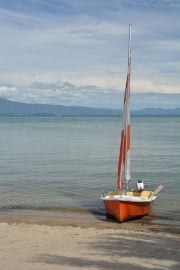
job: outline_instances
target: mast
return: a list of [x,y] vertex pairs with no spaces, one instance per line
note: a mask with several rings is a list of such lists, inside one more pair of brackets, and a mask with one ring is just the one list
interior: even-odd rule
[[126,193],[128,189],[128,183],[131,178],[130,173],[130,87],[131,67],[131,25],[129,25],[129,34],[128,55],[128,67],[126,83],[124,97],[123,118],[123,122],[121,136],[120,149],[119,156],[118,169],[118,173],[117,180],[118,188],[123,190],[125,194]]

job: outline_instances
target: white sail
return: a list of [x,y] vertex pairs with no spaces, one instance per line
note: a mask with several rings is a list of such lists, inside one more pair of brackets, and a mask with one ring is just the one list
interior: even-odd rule
[[131,24],[129,27],[129,38],[128,59],[128,69],[126,83],[124,98],[123,119],[123,123],[121,135],[120,152],[119,156],[118,173],[118,188],[122,188],[126,193],[128,186],[127,188],[128,183],[131,178],[130,169],[130,86],[131,66]]

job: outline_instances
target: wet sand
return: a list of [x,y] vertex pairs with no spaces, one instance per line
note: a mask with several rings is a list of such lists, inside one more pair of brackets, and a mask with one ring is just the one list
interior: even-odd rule
[[70,213],[66,212],[58,213],[38,213],[30,212],[14,211],[9,213],[5,212],[0,212],[0,236],[1,242],[0,253],[1,269],[5,270],[38,269],[101,269],[141,269],[180,269],[180,239],[179,235],[180,231],[178,226],[155,224],[152,220],[147,218],[120,224],[112,220],[108,220],[96,217],[93,213]]

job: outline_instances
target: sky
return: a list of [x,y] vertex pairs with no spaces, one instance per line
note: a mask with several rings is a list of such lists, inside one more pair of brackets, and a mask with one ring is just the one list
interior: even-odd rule
[[131,85],[133,109],[148,107],[175,108],[180,106],[180,0],[69,0],[0,0],[0,97],[11,100],[32,103],[40,103],[88,106],[110,108],[122,108],[122,100],[127,70],[128,30],[129,24],[132,24],[132,76]]

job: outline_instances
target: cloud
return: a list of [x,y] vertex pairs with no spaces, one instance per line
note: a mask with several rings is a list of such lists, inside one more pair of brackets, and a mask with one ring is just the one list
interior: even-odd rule
[[[21,87],[23,86],[5,85],[7,86],[1,84],[0,89],[0,97],[11,100],[16,101],[28,103],[55,104],[67,105],[68,106],[73,105],[94,107],[103,108],[107,108],[122,109],[123,101],[123,91],[118,91],[112,88],[103,88],[97,87],[93,85],[86,85],[80,86],[67,82],[62,81],[58,81],[55,83],[47,83],[36,81],[34,83],[28,86]],[[142,93],[138,92],[136,93],[132,93],[132,109],[139,109],[149,107],[174,108],[179,107],[180,101],[180,94],[172,94],[150,93]]]
[[[180,93],[179,84],[180,63],[179,54],[180,49],[179,36],[179,12],[180,6],[179,1],[161,0],[154,1],[136,0],[116,0],[112,1],[106,0],[87,1],[81,0],[30,0],[18,1],[2,0],[0,6],[0,33],[1,37],[0,52],[1,63],[0,68],[0,80],[4,85],[11,84],[16,87],[27,100],[27,92],[29,91],[29,102],[35,98],[32,85],[35,80],[47,84],[54,84],[61,79],[79,87],[94,85],[94,89],[106,89],[123,90],[126,76],[127,63],[128,25],[131,21],[133,25],[132,42],[132,87],[135,92],[145,92]],[[46,91],[46,101],[56,94],[53,87]],[[84,100],[89,98],[88,91],[83,94]],[[111,90],[112,98],[114,92]]]
[[16,101],[26,102],[33,103],[60,104],[73,105],[78,104],[94,97],[105,95],[109,95],[118,92],[112,89],[107,89],[99,88],[95,86],[91,85],[77,86],[73,84],[66,82],[59,81],[55,83],[47,83],[35,81],[34,83],[29,86],[24,87],[10,86],[6,86],[0,85],[0,96],[4,98]]

